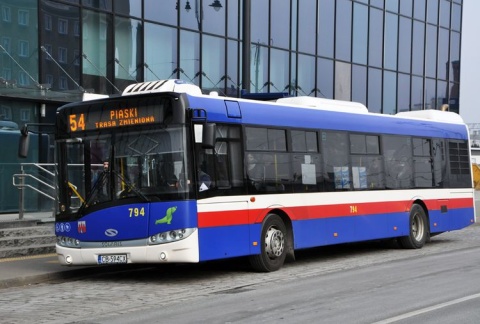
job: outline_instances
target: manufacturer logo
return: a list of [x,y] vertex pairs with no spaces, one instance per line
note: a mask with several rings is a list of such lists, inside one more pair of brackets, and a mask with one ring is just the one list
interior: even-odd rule
[[105,235],[111,237],[113,237],[117,235],[118,233],[119,232],[115,229],[108,229],[105,231]]

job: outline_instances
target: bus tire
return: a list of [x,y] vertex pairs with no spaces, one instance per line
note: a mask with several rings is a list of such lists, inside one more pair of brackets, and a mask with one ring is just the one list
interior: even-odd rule
[[428,238],[429,234],[426,214],[422,206],[418,204],[413,204],[410,211],[409,220],[409,236],[399,237],[398,241],[401,246],[406,249],[417,249],[422,248],[425,244]]
[[285,260],[287,252],[287,233],[285,224],[279,216],[275,214],[268,214],[263,223],[261,235],[261,253],[257,255],[253,255],[249,257],[250,263],[253,269],[260,272],[268,272],[275,271],[281,268]]

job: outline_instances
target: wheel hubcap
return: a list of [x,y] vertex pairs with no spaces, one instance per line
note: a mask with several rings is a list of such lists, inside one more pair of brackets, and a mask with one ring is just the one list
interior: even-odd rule
[[283,232],[273,227],[270,227],[266,234],[265,243],[265,250],[269,258],[273,259],[281,256],[284,250],[284,245],[285,245]]
[[415,215],[412,220],[412,233],[414,238],[418,241],[420,241],[422,238],[424,234],[424,225],[421,218],[418,214],[415,214]]

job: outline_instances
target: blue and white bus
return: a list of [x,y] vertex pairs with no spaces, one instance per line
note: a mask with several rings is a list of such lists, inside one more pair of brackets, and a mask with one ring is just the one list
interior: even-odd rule
[[272,102],[223,97],[213,93],[206,95],[196,86],[177,80],[164,80],[130,85],[120,96],[65,105],[57,111],[56,138],[58,174],[58,212],[56,216],[57,254],[62,265],[137,263],[190,263],[246,256],[257,271],[276,271],[300,249],[350,242],[394,238],[405,248],[420,248],[434,235],[463,228],[475,222],[468,130],[460,116],[450,112],[427,110],[400,113],[394,116],[370,113],[363,104],[307,97],[282,98]]

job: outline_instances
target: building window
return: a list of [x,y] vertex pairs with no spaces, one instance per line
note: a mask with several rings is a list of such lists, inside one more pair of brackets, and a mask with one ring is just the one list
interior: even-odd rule
[[29,77],[26,72],[22,71],[20,71],[18,75],[18,82],[20,86],[28,86],[30,84],[30,80]]
[[46,83],[50,85],[51,86],[52,86],[54,81],[53,80],[53,76],[51,74],[47,74],[46,77],[45,82],[46,80]]
[[29,55],[29,42],[24,40],[20,40],[18,43],[18,55],[21,57],[28,57]]
[[10,53],[11,51],[11,38],[9,37],[2,37],[2,45],[4,49],[7,53]]
[[52,30],[52,17],[49,15],[45,15],[44,18],[45,30],[50,31]]
[[[52,45],[50,44],[45,44],[44,46],[47,53],[50,54],[52,53]],[[51,56],[49,55],[45,55],[46,60],[51,60]]]
[[11,80],[11,69],[9,68],[3,68],[2,71],[2,78],[8,81],[9,80]]
[[18,24],[22,26],[28,26],[29,24],[29,12],[25,10],[19,10],[18,13]]
[[75,21],[74,24],[74,35],[78,37],[80,36],[80,23],[77,21]]
[[58,61],[61,63],[67,63],[67,49],[63,47],[59,47],[58,50]]
[[30,122],[30,117],[31,113],[30,109],[21,109],[20,112],[20,118],[22,122]]
[[74,65],[79,66],[80,64],[80,54],[79,50],[74,50],[74,62],[73,60]]
[[68,34],[68,20],[63,19],[59,19],[58,24],[58,33],[60,34],[64,34],[64,35]]
[[11,8],[6,6],[2,6],[2,20],[5,22],[11,22]]
[[66,77],[60,77],[59,80],[59,89],[64,90],[66,90],[68,85],[67,82],[67,81]]
[[11,107],[5,105],[1,105],[0,108],[0,120],[12,120],[12,111]]

